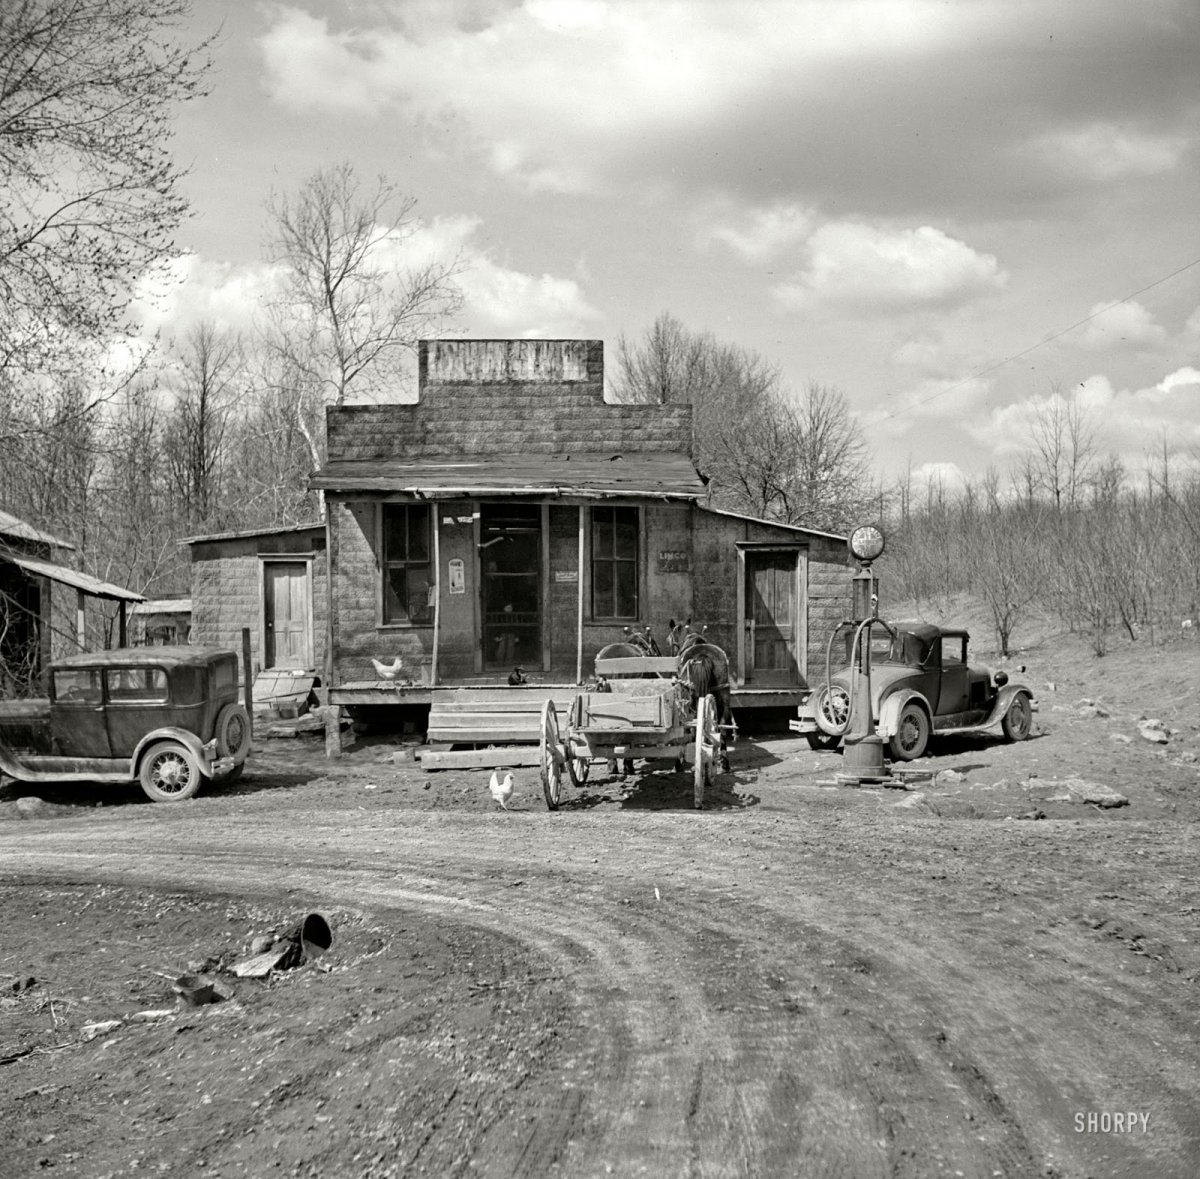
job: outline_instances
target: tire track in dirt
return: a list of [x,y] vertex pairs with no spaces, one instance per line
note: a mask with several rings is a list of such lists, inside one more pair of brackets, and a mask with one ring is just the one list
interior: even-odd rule
[[[0,840],[7,869],[254,893],[295,893],[368,911],[418,913],[438,922],[462,922],[515,938],[559,965],[588,1030],[580,1059],[560,1076],[528,1086],[538,1117],[516,1141],[496,1129],[473,1170],[479,1174],[638,1174],[693,1176],[798,1174],[818,1176],[1039,1175],[1052,1165],[1067,1175],[1087,1169],[1086,1157],[1066,1133],[1068,1111],[1109,1100],[1104,1075],[1128,1066],[1149,1079],[1130,1035],[1117,1036],[1099,1052],[1063,1002],[1031,1010],[1028,971],[986,949],[990,918],[970,916],[979,928],[965,942],[931,945],[920,928],[937,913],[939,891],[902,872],[860,878],[846,888],[840,867],[857,849],[833,824],[814,837],[754,828],[756,843],[729,841],[727,825],[657,815],[613,830],[534,817],[521,828],[510,827],[499,855],[492,816],[439,815],[436,821],[332,820],[315,812],[283,850],[268,824],[220,821],[186,825],[104,824],[104,831],[56,831],[51,839]],[[1111,954],[1093,965],[1085,996],[1130,983],[1113,969]],[[757,875],[745,861],[779,863],[812,856],[805,873]],[[1137,1173],[1135,1150],[1107,1142],[1112,1173]],[[1156,1083],[1165,1122],[1178,1115],[1170,1088]],[[1068,955],[1079,950],[1081,934],[1061,939]]]

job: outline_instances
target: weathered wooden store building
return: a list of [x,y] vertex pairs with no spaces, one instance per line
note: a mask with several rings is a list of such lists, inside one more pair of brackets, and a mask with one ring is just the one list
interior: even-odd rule
[[[601,340],[460,340],[423,341],[419,349],[419,397],[413,404],[331,406],[327,414],[328,461],[311,479],[327,503],[324,535],[304,534],[305,552],[264,557],[258,593],[268,594],[272,563],[304,558],[310,626],[323,622],[326,634],[308,638],[314,656],[323,646],[323,677],[332,702],[350,706],[431,703],[446,689],[506,684],[515,667],[532,687],[571,686],[590,676],[597,650],[648,624],[662,641],[669,619],[690,619],[728,652],[735,681],[734,708],[791,704],[821,662],[828,630],[848,609],[849,584],[845,538],[813,530],[770,523],[710,508],[706,481],[693,464],[691,407],[677,404],[606,404]],[[203,586],[193,586],[197,628],[203,632]]]

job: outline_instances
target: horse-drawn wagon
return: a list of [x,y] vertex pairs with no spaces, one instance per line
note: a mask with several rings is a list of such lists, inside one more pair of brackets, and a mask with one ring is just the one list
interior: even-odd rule
[[693,806],[700,810],[715,761],[727,770],[725,733],[733,730],[729,701],[728,662],[722,651],[682,624],[671,624],[670,646],[679,653],[662,657],[649,635],[636,635],[631,642],[603,649],[595,659],[596,685],[575,695],[561,723],[553,702],[547,700],[541,714],[539,763],[545,799],[550,810],[558,809],[564,775],[578,788],[586,783],[594,759],[631,767],[634,760],[671,763],[679,770],[689,763],[693,766]]

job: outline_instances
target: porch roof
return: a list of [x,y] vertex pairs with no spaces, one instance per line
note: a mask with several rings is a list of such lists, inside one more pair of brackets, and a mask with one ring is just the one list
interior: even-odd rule
[[492,495],[575,496],[589,498],[644,497],[663,499],[697,500],[705,495],[705,481],[686,453],[592,453],[566,455],[448,456],[410,460],[331,460],[311,477],[311,488],[333,492],[403,492],[427,499],[455,495]]
[[0,547],[0,561],[9,562],[36,576],[41,576],[72,587],[94,597],[125,602],[144,602],[144,596],[126,588],[102,581],[82,572],[65,567],[46,560],[34,558]]
[[23,520],[3,510],[0,510],[0,536],[8,537],[30,542],[38,543],[67,550],[74,551],[75,546],[64,540],[34,527]]

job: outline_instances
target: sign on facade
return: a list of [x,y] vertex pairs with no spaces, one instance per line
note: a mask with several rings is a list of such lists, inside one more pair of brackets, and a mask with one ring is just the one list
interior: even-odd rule
[[658,569],[659,573],[672,572],[688,572],[690,568],[689,553],[685,550],[660,550],[658,554]]

